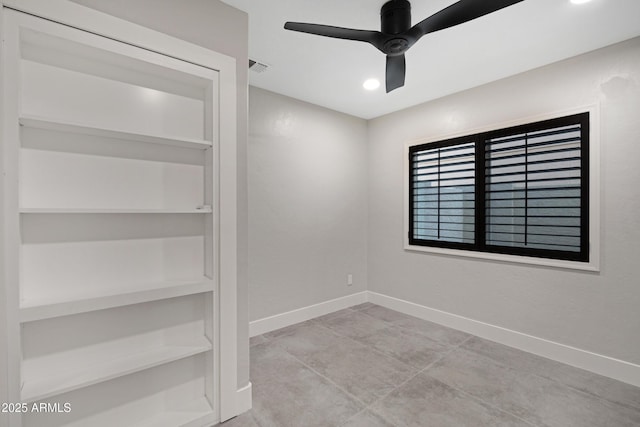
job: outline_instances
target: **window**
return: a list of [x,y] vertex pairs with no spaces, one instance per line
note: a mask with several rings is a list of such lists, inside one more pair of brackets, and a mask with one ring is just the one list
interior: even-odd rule
[[409,245],[427,246],[585,262],[589,262],[589,112],[446,140],[409,147]]

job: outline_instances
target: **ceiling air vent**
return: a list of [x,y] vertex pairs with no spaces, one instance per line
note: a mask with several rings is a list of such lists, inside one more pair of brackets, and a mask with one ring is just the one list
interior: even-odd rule
[[249,69],[257,73],[261,73],[265,71],[266,71],[269,66],[263,63],[250,59],[249,60]]

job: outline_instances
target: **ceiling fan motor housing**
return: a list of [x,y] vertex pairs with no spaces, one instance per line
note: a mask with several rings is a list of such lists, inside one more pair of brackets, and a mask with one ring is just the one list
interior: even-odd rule
[[381,32],[386,35],[398,35],[398,37],[390,38],[384,43],[383,52],[388,55],[394,56],[403,54],[412,45],[404,33],[411,28],[411,6],[409,1],[405,0],[391,0],[384,4],[381,9]]
[[381,9],[381,32],[385,34],[400,34],[411,28],[411,6],[408,0],[391,0],[384,4]]

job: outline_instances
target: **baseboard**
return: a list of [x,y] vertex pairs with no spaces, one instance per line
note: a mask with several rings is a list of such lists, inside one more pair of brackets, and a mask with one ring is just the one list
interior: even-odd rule
[[[250,337],[255,336],[301,322],[359,304],[369,302],[400,312],[459,330],[499,343],[611,378],[640,387],[640,365],[613,358],[504,328],[385,295],[369,291],[365,291],[250,322]],[[251,404],[250,385],[249,386],[249,409]]]
[[239,415],[251,409],[252,407],[252,384],[250,381],[247,385],[237,390],[237,396],[236,401],[237,411]]
[[[225,422],[238,416],[252,409],[252,383],[250,382],[242,388],[236,390],[236,399],[235,412],[226,415],[217,421],[221,423]],[[207,425],[208,426],[212,425],[209,422]],[[219,424],[213,424],[216,426]]]
[[367,292],[365,291],[316,304],[276,315],[250,322],[249,329],[249,335],[252,337],[317,317],[359,304],[363,303],[367,301]]
[[522,333],[467,318],[367,290],[367,301],[400,312],[462,331],[496,342],[547,358],[640,387],[640,365],[627,362]]

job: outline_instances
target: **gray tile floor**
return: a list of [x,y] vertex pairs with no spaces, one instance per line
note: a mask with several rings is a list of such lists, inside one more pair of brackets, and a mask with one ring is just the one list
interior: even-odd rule
[[403,314],[370,303],[366,303],[251,339],[251,379],[253,386],[253,410],[225,423],[222,427],[339,427],[384,427],[399,426],[458,427],[640,427],[640,389],[632,386]]

